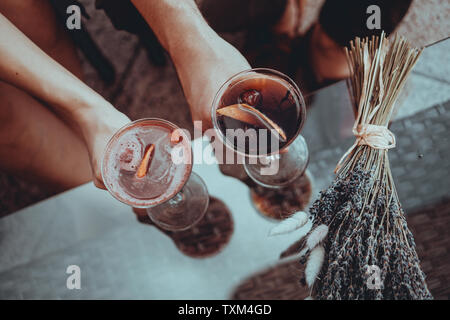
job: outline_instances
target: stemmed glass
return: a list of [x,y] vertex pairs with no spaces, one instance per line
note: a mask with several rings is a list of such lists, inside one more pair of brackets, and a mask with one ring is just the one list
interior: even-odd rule
[[[110,140],[107,145],[102,162],[102,175],[105,185],[110,193],[119,201],[136,208],[145,208],[149,217],[157,226],[170,231],[179,231],[188,229],[202,219],[207,210],[209,202],[209,195],[205,184],[199,176],[192,172],[193,157],[190,139],[185,132],[171,122],[155,118],[148,118],[135,121],[121,128]],[[145,170],[143,175],[138,174],[143,167]]]
[[244,169],[247,174],[255,183],[266,188],[277,189],[285,188],[300,178],[305,172],[309,159],[308,149],[304,138],[299,134],[303,126],[306,116],[306,106],[302,94],[294,81],[287,76],[277,71],[263,68],[258,68],[241,72],[233,76],[223,84],[215,96],[212,106],[212,122],[218,137],[227,148],[231,149],[243,158]]

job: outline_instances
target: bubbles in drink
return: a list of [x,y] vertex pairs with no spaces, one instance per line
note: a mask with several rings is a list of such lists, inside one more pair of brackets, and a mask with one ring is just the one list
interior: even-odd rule
[[134,141],[131,140],[121,144],[122,150],[119,154],[119,165],[120,169],[126,171],[135,172],[139,165],[142,158],[142,142],[141,144],[136,136]]
[[[147,120],[148,123],[137,124],[128,128],[117,136],[115,141],[108,146],[106,160],[106,170],[104,170],[104,178],[108,184],[111,192],[123,201],[131,204],[136,201],[136,205],[153,204],[162,201],[176,191],[181,188],[188,177],[191,169],[190,160],[175,164],[171,159],[171,151],[174,146],[171,142],[172,128],[162,122]],[[180,139],[181,142],[175,146],[185,148],[186,158],[191,156],[190,142],[186,139]],[[145,174],[138,176],[137,172],[145,157],[148,161],[148,169]],[[154,150],[149,158],[145,154],[150,145],[154,145]]]

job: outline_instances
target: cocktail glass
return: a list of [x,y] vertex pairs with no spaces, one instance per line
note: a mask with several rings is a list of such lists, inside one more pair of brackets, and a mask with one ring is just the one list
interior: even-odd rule
[[[105,185],[110,193],[118,200],[135,208],[145,208],[152,222],[165,230],[176,231],[186,230],[194,225],[203,218],[208,207],[209,199],[207,188],[202,179],[192,171],[193,158],[190,139],[184,131],[169,121],[155,118],[146,118],[129,123],[118,131],[110,140],[107,145],[102,162],[102,175]],[[148,165],[143,176],[139,176],[138,172],[148,151],[150,155]]]
[[222,85],[215,97],[212,107],[212,122],[218,137],[225,145],[243,158],[244,169],[249,177],[256,183],[266,188],[286,188],[301,177],[305,172],[309,159],[308,148],[304,138],[300,135],[306,116],[306,106],[302,95],[295,82],[285,75],[277,71],[263,68],[258,68],[240,72],[232,77]]

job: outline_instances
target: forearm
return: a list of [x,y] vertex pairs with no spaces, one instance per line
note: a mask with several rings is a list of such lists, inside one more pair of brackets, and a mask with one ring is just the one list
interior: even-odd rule
[[228,49],[233,49],[231,45],[221,38],[207,23],[201,14],[194,0],[132,0],[133,3],[155,33],[163,46],[169,53],[179,74],[194,69],[193,65],[199,68],[207,65],[225,57],[228,53]]
[[155,33],[163,46],[171,55],[177,52],[181,48],[195,48],[194,44],[203,45],[215,41],[218,36],[208,25],[202,16],[193,0],[132,0],[133,3]]
[[0,79],[26,91],[38,98],[44,101],[66,116],[73,117],[94,106],[100,106],[108,104],[104,99],[75,76],[50,57],[30,40],[8,20],[4,16],[0,14],[0,33],[1,37],[0,48]]
[[163,46],[169,52],[178,74],[186,98],[190,106],[193,120],[205,120],[205,127],[210,126],[210,109],[214,96],[221,84],[236,73],[251,68],[245,58],[231,45],[220,37],[206,22],[199,11],[194,0],[131,0],[155,33]]

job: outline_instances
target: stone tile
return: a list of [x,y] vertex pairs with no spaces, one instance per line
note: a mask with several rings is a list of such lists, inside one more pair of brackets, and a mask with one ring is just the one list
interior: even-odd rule
[[450,60],[449,56],[450,48],[450,39],[449,39],[433,45],[427,48],[425,48],[415,67],[414,68],[413,73],[424,75],[436,80],[441,80],[439,81],[445,82],[450,85],[450,66],[449,62]]
[[[449,234],[448,229],[450,226],[449,211],[450,206],[447,198],[447,200],[440,203],[436,203],[429,207],[423,208],[416,212],[412,212],[407,217],[409,227],[413,233],[417,246],[417,252],[420,258],[423,269],[426,274],[427,283],[435,299],[450,299],[450,288],[448,285],[450,277],[449,262],[450,262],[449,239]],[[428,217],[424,220],[420,217]]]
[[398,28],[398,33],[405,36],[417,46],[421,47],[434,42],[445,38],[449,36],[450,24],[450,19],[447,18],[450,16],[450,2],[443,0],[430,0],[424,1],[417,0],[412,2],[410,9]]
[[396,104],[396,114],[395,118],[396,120],[407,117],[426,109],[431,106],[442,103],[450,99],[450,84],[422,75],[423,74],[412,73],[405,86]]

